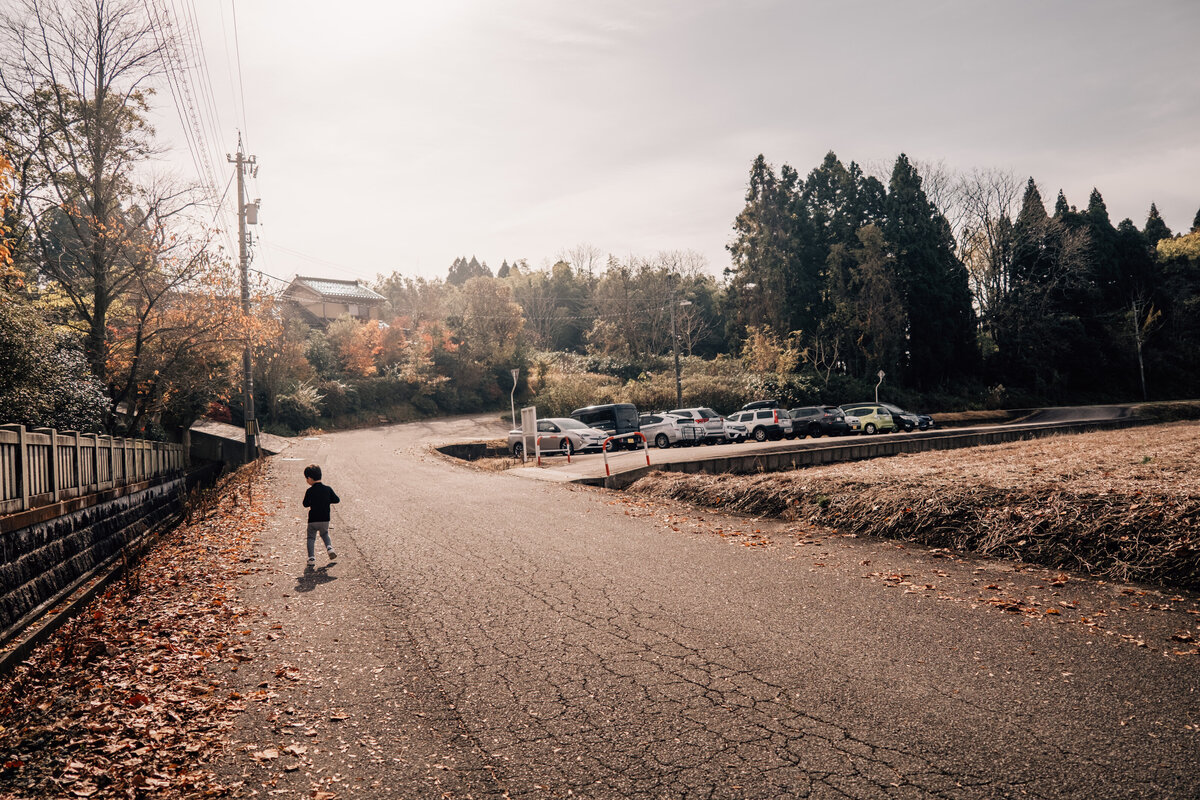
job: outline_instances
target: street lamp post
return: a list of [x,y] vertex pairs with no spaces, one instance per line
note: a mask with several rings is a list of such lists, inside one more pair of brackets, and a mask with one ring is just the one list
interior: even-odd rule
[[674,362],[676,393],[676,408],[682,407],[681,371],[678,348],[678,337],[676,323],[676,305],[681,307],[692,305],[687,299],[676,303],[674,293],[672,293],[671,310],[671,322],[672,344]]
[[877,374],[879,380],[878,381],[875,388],[875,403],[878,404],[879,400],[878,396],[879,388],[885,376],[885,372],[881,369]]

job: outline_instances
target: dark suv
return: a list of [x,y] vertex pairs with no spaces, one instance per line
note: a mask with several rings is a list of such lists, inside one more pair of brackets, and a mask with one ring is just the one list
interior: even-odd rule
[[797,436],[818,438],[823,435],[846,435],[852,432],[846,420],[844,412],[839,408],[832,406],[822,406],[820,407],[799,407],[788,410],[793,424],[793,429]]
[[596,405],[577,409],[571,412],[570,416],[588,426],[608,432],[611,436],[618,437],[613,439],[611,445],[615,450],[624,447],[635,449],[639,446],[639,437],[631,435],[636,432],[640,432],[639,413],[634,405],[625,403]]
[[775,409],[782,408],[778,400],[770,399],[747,402],[739,409],[743,411],[765,409]]

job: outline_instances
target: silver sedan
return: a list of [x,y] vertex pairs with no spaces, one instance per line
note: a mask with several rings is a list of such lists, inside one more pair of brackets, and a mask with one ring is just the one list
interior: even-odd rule
[[[601,449],[609,434],[605,431],[589,427],[572,418],[544,418],[537,421],[537,434],[535,439],[529,443],[532,448],[538,441],[541,451],[555,451],[569,454],[580,451]],[[520,458],[525,454],[525,437],[521,428],[509,431],[508,440],[508,447],[515,457]]]

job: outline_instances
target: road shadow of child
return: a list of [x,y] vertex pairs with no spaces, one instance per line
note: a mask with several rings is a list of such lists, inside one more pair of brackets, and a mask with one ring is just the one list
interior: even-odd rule
[[293,589],[297,592],[311,592],[319,586],[337,580],[337,577],[328,573],[328,567],[332,565],[327,565],[317,568],[307,566],[303,574],[297,577],[297,584]]

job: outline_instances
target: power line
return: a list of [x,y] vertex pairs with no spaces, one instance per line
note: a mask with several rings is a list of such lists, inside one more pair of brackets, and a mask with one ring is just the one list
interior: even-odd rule
[[[170,12],[165,5],[160,6],[159,0],[144,0],[150,26],[163,61],[164,73],[180,120],[185,142],[189,150],[197,176],[209,197],[216,205],[217,212],[213,221],[224,212],[223,203],[218,194],[218,184],[212,165],[211,153],[203,114],[199,113],[192,98],[192,78],[190,65],[181,55],[179,49],[179,37],[184,34],[179,31],[179,26],[171,21]],[[226,219],[222,226],[227,238],[227,243],[232,244]]]
[[240,56],[240,45],[239,41],[236,8],[236,0],[230,0],[233,23],[235,51],[237,62],[238,88],[241,103],[242,119],[242,131],[246,136],[248,142],[249,140],[245,106],[244,86]]
[[261,240],[266,249],[277,249],[295,257],[330,267],[344,274],[357,277],[359,273],[353,269],[337,263],[277,244],[273,243],[268,240]]

